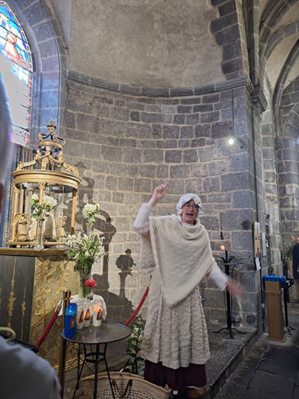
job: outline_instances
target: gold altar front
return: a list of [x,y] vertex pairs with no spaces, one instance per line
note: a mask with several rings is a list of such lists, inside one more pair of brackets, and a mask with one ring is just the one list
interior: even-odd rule
[[[74,294],[78,294],[78,274],[74,270],[74,262],[67,259],[66,252],[61,249],[45,249],[40,251],[24,248],[0,248],[0,313],[1,325],[6,325],[15,330],[18,339],[34,344],[39,340],[52,317],[59,301],[63,296],[63,291],[69,290]],[[40,347],[39,354],[48,360],[53,367],[58,367],[59,361],[61,318],[59,316],[46,338]],[[75,355],[75,347],[71,346],[66,359],[73,359]]]

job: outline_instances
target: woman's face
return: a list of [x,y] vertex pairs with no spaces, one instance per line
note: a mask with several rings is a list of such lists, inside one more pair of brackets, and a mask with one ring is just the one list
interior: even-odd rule
[[196,217],[197,219],[199,207],[193,202],[195,201],[191,199],[191,200],[184,204],[182,208],[182,212],[181,219],[183,223],[194,224]]

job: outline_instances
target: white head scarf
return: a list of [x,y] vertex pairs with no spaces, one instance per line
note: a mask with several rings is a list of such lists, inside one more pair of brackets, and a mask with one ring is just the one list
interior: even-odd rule
[[178,216],[179,214],[179,217],[182,213],[182,208],[184,205],[185,204],[191,200],[193,200],[196,205],[198,205],[199,208],[202,209],[200,197],[193,193],[188,193],[182,196],[181,197],[176,206]]

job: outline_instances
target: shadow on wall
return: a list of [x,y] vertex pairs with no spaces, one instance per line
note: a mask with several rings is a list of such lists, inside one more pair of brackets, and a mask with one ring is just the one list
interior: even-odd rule
[[[105,256],[103,262],[103,275],[93,274],[93,277],[97,284],[93,291],[96,294],[103,296],[108,309],[108,317],[109,321],[124,323],[130,318],[134,311],[132,303],[126,296],[125,283],[127,276],[131,275],[132,268],[135,263],[131,255],[131,250],[127,249],[125,254],[120,255],[116,260],[116,266],[122,271],[118,272],[120,280],[120,288],[119,295],[109,292],[108,273],[108,256]],[[106,249],[110,248],[108,244]]]
[[[94,231],[99,231],[104,240],[105,250],[108,254],[103,259],[103,267],[102,274],[93,273],[93,277],[97,284],[93,291],[94,293],[103,297],[106,303],[108,310],[108,320],[123,323],[131,316],[134,311],[131,301],[126,298],[125,281],[128,275],[131,275],[132,267],[136,264],[131,255],[131,249],[127,249],[124,254],[120,255],[116,260],[116,266],[121,270],[119,274],[120,282],[120,289],[119,296],[109,291],[109,282],[108,278],[109,272],[109,254],[110,244],[114,235],[116,234],[116,229],[112,222],[111,215],[102,208],[100,214],[95,216],[96,220],[93,225]],[[86,203],[95,204],[93,199],[95,182],[92,178],[84,176],[86,168],[82,161],[76,165],[82,180],[78,194],[78,213],[77,222],[86,234],[87,228],[86,221],[83,217],[81,212]],[[67,204],[69,213],[71,204]]]

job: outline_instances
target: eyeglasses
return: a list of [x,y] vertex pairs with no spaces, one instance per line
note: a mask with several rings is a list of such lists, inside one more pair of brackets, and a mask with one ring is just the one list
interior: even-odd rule
[[195,209],[199,209],[199,206],[195,204],[193,204],[185,203],[183,206],[189,209],[192,209],[190,208]]

